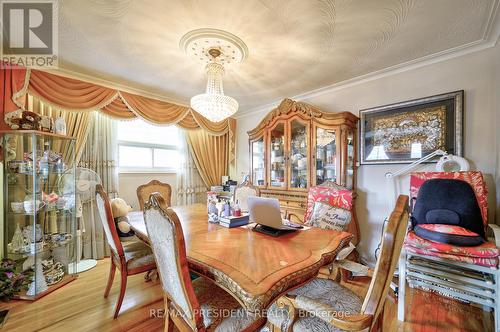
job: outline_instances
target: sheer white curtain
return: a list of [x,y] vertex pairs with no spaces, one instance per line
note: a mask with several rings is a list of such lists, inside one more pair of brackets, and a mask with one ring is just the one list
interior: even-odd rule
[[[98,112],[93,112],[89,134],[80,159],[78,166],[88,168],[96,172],[100,177],[104,188],[111,199],[117,196],[118,188],[117,157],[117,125],[116,121]],[[101,259],[105,256],[109,256],[109,249],[105,237],[101,221],[96,207],[95,200],[83,204],[82,218],[81,220],[85,231],[82,236],[83,250],[83,258]]]
[[206,203],[206,193],[208,189],[202,179],[190,153],[187,144],[187,140],[184,128],[180,129],[179,132],[180,139],[179,140],[179,153],[181,161],[177,174],[177,194],[175,195],[176,205],[185,205],[197,203]]

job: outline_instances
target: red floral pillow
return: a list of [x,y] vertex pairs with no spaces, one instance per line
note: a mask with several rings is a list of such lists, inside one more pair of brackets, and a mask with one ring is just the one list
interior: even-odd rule
[[438,243],[424,239],[416,235],[413,231],[409,231],[405,239],[404,247],[409,252],[429,256],[433,256],[465,263],[497,268],[498,264],[498,258],[500,255],[500,249],[496,247],[495,243],[490,242],[486,242],[479,246],[473,247],[454,246],[449,244]]
[[352,201],[353,199],[351,190],[345,190],[329,187],[316,186],[310,188],[308,194],[307,207],[304,219],[305,224],[310,224],[310,221],[313,209],[316,202],[321,202],[333,206],[345,209],[345,210],[352,211]]

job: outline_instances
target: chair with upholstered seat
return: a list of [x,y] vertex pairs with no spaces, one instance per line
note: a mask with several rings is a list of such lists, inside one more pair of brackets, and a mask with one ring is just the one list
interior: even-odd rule
[[248,212],[248,198],[251,197],[259,196],[259,189],[251,184],[248,179],[242,183],[235,188],[233,196],[233,202],[238,203],[242,212]]
[[[148,234],[160,276],[163,291],[165,307],[165,331],[173,331],[174,324],[181,331],[254,331],[265,323],[265,319],[251,314],[242,309],[236,300],[221,288],[210,281],[200,277],[192,282],[190,278],[184,238],[181,224],[176,213],[171,208],[167,208],[165,201],[159,193],[153,193],[145,206],[144,217]],[[223,320],[222,317],[227,317],[228,313],[233,313]]]
[[115,273],[117,266],[121,274],[121,280],[120,291],[114,315],[114,319],[118,316],[123,300],[125,293],[128,276],[151,271],[156,268],[153,255],[151,249],[141,241],[137,239],[132,241],[125,242],[121,242],[116,229],[108,196],[101,185],[96,185],[96,202],[100,217],[111,253],[111,265],[107,285],[105,290],[104,297],[107,298],[109,294],[114,278]]
[[142,211],[144,210],[144,206],[147,201],[152,193],[156,192],[160,193],[163,198],[168,206],[171,206],[171,198],[172,190],[170,185],[157,180],[153,180],[148,183],[139,186],[136,191],[139,203],[140,209]]
[[[346,231],[354,235],[349,246],[341,250],[333,264],[320,270],[320,276],[325,278],[338,279],[340,276],[339,272],[342,272],[343,280],[347,280],[351,273],[342,267],[352,261],[359,262],[359,255],[356,250],[356,246],[359,242],[359,236],[360,232],[356,217],[354,205],[355,193],[351,190],[337,184],[331,181],[326,181],[321,184],[316,186],[310,187],[308,191],[307,205],[303,221],[306,225],[314,227]],[[287,216],[287,218],[294,221],[300,221],[300,217],[290,212]],[[358,270],[358,273],[363,272]]]
[[[368,328],[372,331],[382,330],[383,309],[395,268],[397,266],[408,222],[408,196],[401,195],[398,199],[394,210],[391,214],[383,235],[381,249],[372,278],[367,294],[364,300],[347,288],[329,279],[316,279],[278,299],[277,304],[273,304],[268,315],[268,320],[271,328],[279,328],[283,331],[328,331],[333,332],[346,330],[353,331],[360,331]],[[304,313],[296,320],[298,309]]]
[[[433,292],[465,302],[482,306],[485,311],[494,310],[495,331],[500,331],[500,306],[498,301],[500,292],[500,227],[489,223],[488,214],[488,190],[482,173],[478,171],[467,171],[465,172],[415,172],[410,175],[410,196],[412,200],[412,224],[406,236],[400,262],[400,269],[398,304],[398,319],[404,322],[405,310],[405,297],[406,285]],[[478,239],[478,243],[469,243]]]

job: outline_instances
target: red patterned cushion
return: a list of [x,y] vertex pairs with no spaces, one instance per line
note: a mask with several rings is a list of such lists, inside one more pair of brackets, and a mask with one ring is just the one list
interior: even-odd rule
[[469,230],[462,227],[453,225],[437,224],[419,224],[419,227],[430,231],[442,233],[447,234],[465,236],[471,236],[475,237],[479,235]]
[[309,224],[315,202],[322,202],[327,204],[333,206],[339,207],[352,212],[352,205],[353,195],[351,190],[345,190],[329,187],[316,186],[310,188],[308,194],[307,208],[305,213],[304,222],[307,224]]
[[482,173],[478,171],[469,171],[465,172],[417,172],[411,173],[410,182],[410,198],[412,199],[417,197],[419,189],[426,180],[439,178],[442,179],[455,179],[464,181],[470,184],[474,191],[480,208],[484,226],[486,231],[488,223],[488,211],[487,196],[488,192]]
[[409,252],[422,255],[437,257],[454,261],[470,264],[482,266],[487,267],[498,267],[498,258],[488,258],[472,257],[464,256],[434,252],[422,249],[405,246],[406,250]]
[[498,266],[498,258],[500,255],[500,249],[496,247],[494,243],[490,242],[486,242],[478,246],[472,247],[464,247],[430,241],[417,236],[413,231],[409,231],[405,239],[404,245],[406,250],[416,253],[421,254],[440,257],[453,260],[484,266]]

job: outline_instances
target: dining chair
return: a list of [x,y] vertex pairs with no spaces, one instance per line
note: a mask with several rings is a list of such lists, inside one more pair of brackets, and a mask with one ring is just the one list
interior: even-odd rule
[[[400,195],[397,200],[395,207],[384,230],[380,254],[374,270],[371,270],[372,278],[369,288],[364,300],[347,288],[329,279],[322,279],[316,278],[303,286],[290,292],[273,304],[268,315],[269,329],[277,328],[286,331],[300,332],[305,331],[326,331],[334,332],[347,330],[352,331],[360,331],[368,328],[371,331],[382,331],[383,309],[396,266],[397,266],[409,218],[408,211],[408,196]],[[301,314],[299,319],[295,319],[300,311],[307,314]]]
[[171,198],[172,190],[170,185],[157,180],[153,180],[148,183],[139,186],[136,191],[139,203],[140,209],[142,211],[144,210],[144,206],[147,201],[152,193],[157,192],[161,194],[165,201],[168,206],[171,206]]
[[251,197],[259,196],[259,189],[251,184],[249,180],[248,179],[242,183],[235,188],[233,196],[233,202],[238,203],[242,212],[248,212],[248,198]]
[[[160,194],[154,192],[145,206],[144,217],[146,227],[159,272],[163,292],[165,309],[165,331],[173,331],[174,325],[181,331],[253,331],[265,324],[265,319],[247,312],[241,308],[236,300],[221,288],[209,280],[201,277],[191,281],[188,266],[184,237],[182,227],[177,215],[172,209],[167,207],[166,202]],[[225,315],[230,317],[222,319]]]
[[121,243],[117,232],[108,197],[101,184],[96,187],[96,201],[99,214],[111,253],[111,265],[107,285],[105,290],[104,297],[108,297],[113,282],[116,269],[118,267],[120,271],[121,277],[120,291],[114,315],[114,319],[118,316],[123,300],[125,294],[128,276],[152,271],[156,268],[154,258],[151,250],[148,246],[138,239]]
[[[321,184],[309,188],[306,208],[303,223],[313,227],[333,229],[341,231],[346,231],[354,235],[349,246],[341,250],[337,256],[334,264],[322,268],[319,275],[324,278],[330,278],[337,281],[342,275],[342,280],[348,280],[353,275],[350,271],[343,268],[346,264],[352,266],[359,266],[350,264],[350,261],[359,262],[359,255],[355,247],[359,242],[359,227],[355,213],[354,202],[355,195],[353,191],[345,187],[339,185],[332,181],[326,181]],[[286,219],[301,221],[299,216],[289,212]],[[354,272],[361,273],[363,272],[360,270]],[[362,271],[366,270],[363,266]]]
[[[466,171],[464,172],[415,172],[410,174],[410,190],[412,217],[412,222],[406,236],[401,256],[399,268],[400,272],[398,298],[398,319],[404,322],[406,284],[411,287],[433,292],[482,307],[486,311],[494,310],[495,331],[500,331],[499,297],[500,289],[500,227],[489,223],[488,214],[488,190],[482,173],[478,171]],[[418,224],[423,214],[421,207],[428,196],[434,209],[425,213],[425,223],[435,210],[441,214],[451,211],[457,215],[459,223],[449,222],[453,218],[443,218],[437,222],[432,222],[431,217],[426,225]],[[436,199],[436,181],[446,181],[445,199]],[[461,211],[472,204],[476,206],[478,217],[459,215],[454,211]],[[467,239],[480,238],[480,243],[466,245],[463,241]],[[429,239],[429,235],[447,235],[447,239]],[[465,187],[469,190],[458,190]],[[459,242],[455,242],[458,237]]]

